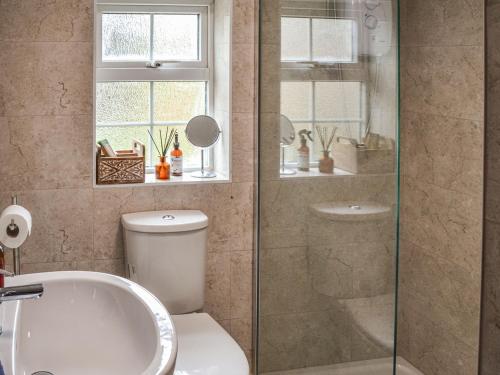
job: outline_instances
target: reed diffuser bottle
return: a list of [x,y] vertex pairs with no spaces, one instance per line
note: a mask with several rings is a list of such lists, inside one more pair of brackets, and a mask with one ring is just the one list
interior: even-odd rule
[[334,168],[334,160],[330,156],[330,148],[334,139],[337,128],[333,128],[331,131],[325,127],[316,126],[316,130],[322,146],[322,150],[323,156],[319,161],[319,172],[329,174],[333,174]]
[[156,179],[162,180],[166,180],[170,179],[170,165],[167,160],[167,152],[171,144],[175,134],[175,130],[171,129],[170,131],[168,127],[164,139],[161,131],[159,131],[160,135],[160,144],[161,148],[158,147],[151,132],[148,129],[148,132],[155,147],[159,155],[159,160],[155,167],[155,175]]

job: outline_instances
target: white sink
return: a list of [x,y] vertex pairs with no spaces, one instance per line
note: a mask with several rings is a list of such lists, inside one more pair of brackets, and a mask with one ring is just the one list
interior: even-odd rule
[[4,302],[0,307],[3,312],[3,332],[0,336],[0,356],[6,375],[30,375],[38,371],[47,371],[55,375],[109,375],[113,374],[128,375],[164,375],[173,373],[177,351],[177,340],[173,324],[166,309],[150,292],[131,281],[107,274],[75,271],[44,273],[17,276],[6,281],[7,286],[42,283],[44,287],[44,293],[41,299],[18,302]]

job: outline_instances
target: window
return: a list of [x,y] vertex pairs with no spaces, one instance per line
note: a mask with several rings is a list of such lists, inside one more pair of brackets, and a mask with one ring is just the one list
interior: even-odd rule
[[[211,39],[209,27],[209,6],[135,5],[96,4],[96,67],[95,106],[96,140],[107,138],[114,149],[128,149],[135,138],[146,144],[147,150],[146,166],[151,167],[156,161],[156,152],[148,134],[149,129],[159,145],[159,130],[165,131],[167,127],[178,129],[184,156],[184,166],[186,170],[200,168],[200,151],[192,146],[184,137],[184,127],[191,118],[198,115],[211,113],[212,68]],[[205,158],[208,167],[213,163],[213,157]]]
[[[350,64],[348,68],[352,72],[360,67],[352,65],[358,63],[358,47],[357,24],[353,19],[330,17],[302,17],[286,15],[281,17],[281,58],[282,72],[281,93],[281,113],[291,119],[296,131],[295,143],[285,149],[285,162],[293,166],[297,161],[297,150],[300,146],[300,138],[297,133],[303,129],[309,130],[313,139],[317,139],[316,126],[337,128],[336,135],[360,140],[366,121],[366,99],[365,86],[362,81],[342,80],[343,64]],[[322,155],[320,142],[309,142],[311,166],[315,166]],[[339,64],[327,72],[322,65]],[[329,81],[327,76],[332,76]]]
[[281,60],[284,62],[305,62],[328,63],[355,63],[357,59],[356,43],[356,26],[354,21],[350,19],[330,18],[286,17],[281,17],[281,24],[282,39],[281,50]]
[[[315,126],[337,127],[336,135],[350,138],[359,139],[364,122],[364,111],[363,106],[364,88],[362,83],[358,81],[282,81],[281,86],[281,113],[288,117],[292,122],[297,134],[303,128],[311,131],[314,139],[316,135]],[[287,163],[296,163],[296,150],[300,145],[300,138],[296,136],[294,145],[286,149],[285,159]],[[309,143],[311,151],[311,161],[315,164],[321,157],[321,145],[317,142]]]

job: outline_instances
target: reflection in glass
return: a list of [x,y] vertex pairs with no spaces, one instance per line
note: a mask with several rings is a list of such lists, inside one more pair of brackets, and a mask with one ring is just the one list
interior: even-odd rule
[[310,61],[310,33],[309,20],[305,18],[301,18],[283,17],[281,20],[282,35],[281,52],[281,61]]
[[356,57],[354,54],[354,22],[351,20],[347,20],[327,18],[317,18],[312,20],[312,61],[331,63],[332,62],[354,62]]
[[[397,14],[397,0],[376,1],[377,6],[371,9],[365,0],[259,0],[263,16],[260,26],[261,44],[260,83],[260,106],[259,173],[258,262],[257,375],[330,374],[393,375],[395,319],[396,258],[397,252],[397,174],[396,165],[398,114],[397,77],[397,36],[393,14]],[[305,148],[301,148],[300,171],[297,149],[301,146],[299,137],[285,150],[285,168],[297,173],[284,175],[281,160],[281,143],[278,135],[281,114],[288,116],[296,133],[302,130],[313,131],[313,141],[306,140],[309,151],[309,172],[305,167]],[[377,27],[365,22],[370,17],[377,17]],[[328,142],[322,143],[316,129],[317,125]]]

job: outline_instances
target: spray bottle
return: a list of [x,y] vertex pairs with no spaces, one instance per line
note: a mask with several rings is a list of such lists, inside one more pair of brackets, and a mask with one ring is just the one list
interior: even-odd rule
[[300,137],[300,146],[297,151],[298,151],[298,171],[309,171],[310,157],[310,150],[307,144],[306,135],[312,143],[313,139],[312,140],[311,136],[312,131],[306,129],[302,129],[298,133]]

